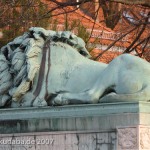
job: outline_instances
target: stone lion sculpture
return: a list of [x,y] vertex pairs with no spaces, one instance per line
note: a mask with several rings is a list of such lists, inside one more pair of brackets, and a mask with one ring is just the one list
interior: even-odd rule
[[84,41],[80,38],[68,31],[61,32],[57,32],[36,27],[31,27],[29,31],[1,48],[0,55],[0,107],[25,107],[36,106],[59,105],[106,102],[139,101],[150,101],[150,64],[142,59],[128,54],[120,55],[109,64],[100,63],[89,59],[90,55],[88,51],[86,50]]

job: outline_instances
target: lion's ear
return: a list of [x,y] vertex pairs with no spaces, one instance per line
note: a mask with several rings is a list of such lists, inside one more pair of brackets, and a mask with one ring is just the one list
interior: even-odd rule
[[78,37],[74,34],[72,33],[71,32],[70,39],[74,39]]

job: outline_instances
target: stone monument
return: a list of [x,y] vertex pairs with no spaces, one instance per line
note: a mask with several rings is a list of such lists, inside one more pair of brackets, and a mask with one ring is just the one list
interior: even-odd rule
[[125,150],[148,150],[150,146],[150,121],[149,117],[150,109],[149,103],[150,97],[150,64],[141,58],[127,54],[120,55],[109,64],[100,63],[89,59],[90,55],[86,48],[83,40],[75,35],[68,31],[57,32],[36,27],[32,27],[28,31],[5,46],[1,48],[0,55],[0,131],[1,135],[0,142],[0,149],[21,150],[25,149],[38,150],[42,149],[65,150]]

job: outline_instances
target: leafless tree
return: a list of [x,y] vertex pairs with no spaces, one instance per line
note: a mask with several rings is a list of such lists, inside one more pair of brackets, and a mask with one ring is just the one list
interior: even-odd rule
[[[102,57],[102,55],[117,43],[122,41],[125,36],[130,35],[128,40],[128,44],[126,50],[122,53],[133,53],[150,61],[150,39],[149,35],[150,31],[149,32],[150,24],[150,0],[136,0],[132,1],[128,0],[41,0],[42,5],[48,5],[48,10],[43,11],[40,15],[36,14],[37,17],[34,17],[34,20],[37,20],[36,23],[41,21],[46,18],[52,18],[53,16],[57,16],[63,14],[68,14],[78,9],[82,9],[86,14],[91,16],[94,20],[99,22],[115,31],[120,33],[120,36],[117,36],[115,41],[110,44],[106,50],[102,51],[96,58]],[[35,11],[40,5],[33,0],[26,0],[21,4],[18,2],[21,0],[5,0],[5,5],[0,5],[0,28],[8,27],[9,24],[15,23],[21,22],[24,20],[28,20],[26,25],[27,29],[30,25],[29,23],[33,21],[29,19],[30,13],[27,8],[33,8]],[[11,18],[11,15],[8,15],[7,12],[11,12],[14,8],[15,9],[21,8],[25,8],[24,11],[28,12],[28,15],[24,15],[24,13],[20,13],[19,18]],[[99,17],[100,8],[102,10],[104,18],[101,20]],[[95,9],[89,12],[91,6],[95,6]],[[115,29],[118,24],[120,25],[121,29]],[[68,9],[68,7],[72,7],[72,9]],[[0,4],[3,2],[0,0]],[[56,11],[60,9],[62,11]],[[94,28],[94,22],[93,24],[93,30]],[[22,25],[24,24],[19,24]]]
[[[148,60],[150,59],[149,53],[150,49],[150,39],[149,35],[150,31],[149,32],[150,24],[150,0],[136,0],[132,1],[128,0],[77,0],[79,1],[73,0],[66,0],[62,1],[56,0],[47,0],[47,2],[52,3],[54,4],[52,8],[41,17],[46,17],[51,13],[58,9],[62,9],[63,10],[59,13],[58,13],[51,14],[55,16],[59,15],[63,13],[68,13],[68,14],[75,10],[80,8],[83,11],[89,15],[89,11],[92,4],[96,5],[97,6],[95,10],[91,15],[95,21],[99,21],[99,22],[104,24],[108,27],[117,32],[121,33],[119,37],[109,45],[107,49],[100,53],[95,59],[97,59],[100,57],[113,46],[118,42],[120,42],[125,36],[129,35],[128,45],[126,49],[123,53],[135,53],[133,54],[140,56],[138,57],[143,57]],[[104,17],[104,19],[103,20],[99,20],[99,10],[102,9]],[[118,23],[122,28],[119,29],[121,30],[116,30],[115,28]],[[70,6],[74,8],[75,9],[68,10],[67,7],[71,7]],[[93,25],[93,30],[94,28],[94,23]],[[123,25],[126,24],[126,26]]]
[[34,26],[39,26],[46,27],[45,24],[46,26],[47,19],[40,19],[41,15],[43,15],[45,11],[47,11],[46,7],[47,5],[39,0],[23,0],[25,1],[19,0],[0,0],[0,30],[4,31],[3,32],[3,38],[0,39],[0,47],[4,45],[13,39],[14,37],[18,36],[27,30],[29,27]]

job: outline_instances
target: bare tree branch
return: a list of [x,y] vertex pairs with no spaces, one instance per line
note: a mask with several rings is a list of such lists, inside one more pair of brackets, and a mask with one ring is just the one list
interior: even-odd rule
[[[144,50],[148,43],[148,41],[150,40],[150,36],[147,37],[145,38],[141,41],[132,48],[131,51],[135,50],[140,58],[144,52]],[[137,51],[136,49],[137,49],[138,46],[145,42],[145,43],[141,51]],[[146,41],[146,42],[145,41]]]
[[140,31],[137,36],[133,41],[129,47],[124,51],[124,53],[128,53],[132,51],[129,49],[133,48],[131,47],[134,46],[134,45],[138,40],[141,36],[145,29],[148,22],[150,13],[149,13],[147,17],[146,16],[145,21]]
[[66,7],[67,6],[75,6],[80,5],[84,3],[86,3],[91,1],[93,0],[84,0],[77,2],[70,2],[72,1],[66,2],[60,2],[56,0],[49,0],[49,1],[54,3],[60,6]]
[[96,60],[98,59],[107,51],[113,46],[115,46],[113,45],[127,35],[132,32],[136,29],[137,29],[137,26],[133,28],[126,33],[121,36],[116,40],[109,45],[106,49],[93,59]]
[[150,0],[111,0],[109,1],[121,3],[123,4],[134,5],[142,5],[143,6],[150,7]]

